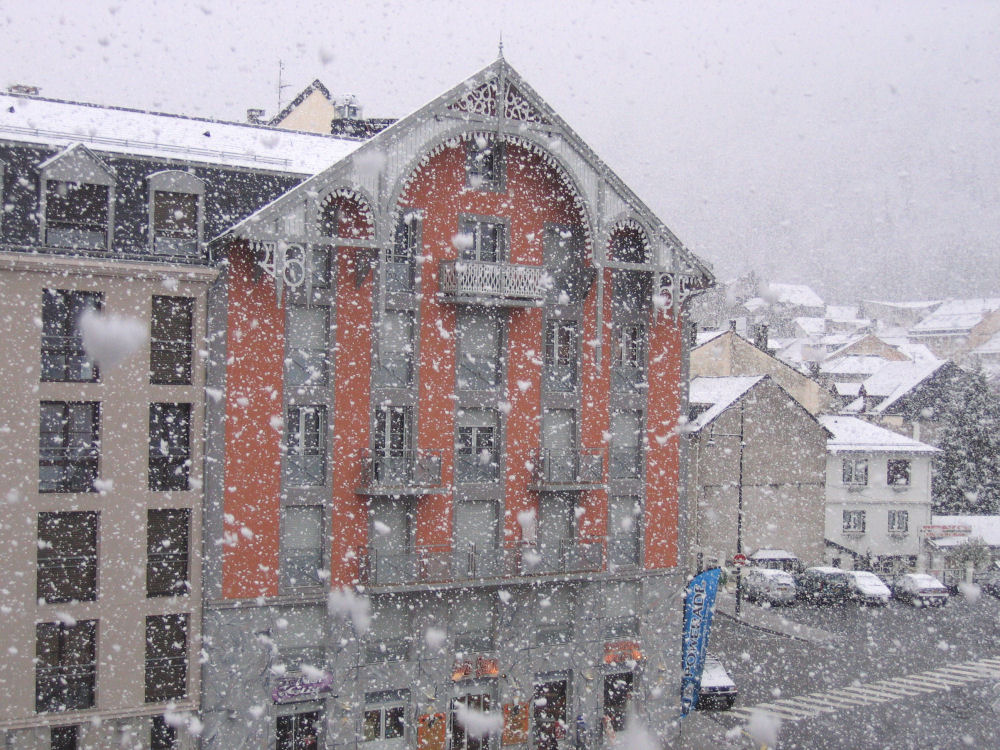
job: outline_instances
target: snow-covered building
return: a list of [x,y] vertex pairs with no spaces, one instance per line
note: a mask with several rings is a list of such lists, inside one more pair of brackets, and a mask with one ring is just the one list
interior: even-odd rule
[[820,416],[819,421],[832,434],[827,442],[825,535],[828,560],[844,567],[870,565],[875,571],[893,574],[916,568],[920,551],[920,529],[931,522],[931,460],[938,451],[933,447],[857,418],[842,416]]
[[2,483],[7,501],[0,524],[3,630],[0,634],[0,744],[9,747],[115,747],[127,740],[143,746],[188,747],[194,736],[163,718],[168,709],[181,720],[200,711],[202,581],[200,560],[205,476],[206,346],[209,291],[219,275],[206,242],[358,145],[349,141],[224,122],[7,94],[0,96],[0,314],[5,326],[4,356],[0,365]]
[[[528,743],[554,748],[579,715],[596,736],[604,724],[620,727],[628,700],[637,701],[653,727],[665,729],[678,710],[675,691],[686,546],[678,417],[684,405],[688,339],[681,308],[688,295],[712,282],[708,271],[502,58],[323,168],[318,174],[220,235],[212,248],[226,259],[208,310],[228,334],[210,342],[209,387],[226,387],[227,402],[209,405],[208,424],[220,460],[206,469],[206,537],[226,542],[205,547],[205,747],[292,746],[315,738],[322,747],[483,747]],[[456,717],[467,709],[487,710],[498,733],[473,743]]]
[[790,551],[808,565],[822,562],[824,551],[826,442],[830,433],[770,375],[741,376],[693,378],[690,385],[688,421],[685,431],[689,441],[688,484],[692,515],[691,544],[692,568],[728,562],[737,551],[749,553],[762,548],[782,548]]
[[956,359],[982,343],[1000,330],[1000,298],[979,298],[950,300],[945,301],[931,313],[921,319],[908,330],[911,339],[924,344],[940,357]]

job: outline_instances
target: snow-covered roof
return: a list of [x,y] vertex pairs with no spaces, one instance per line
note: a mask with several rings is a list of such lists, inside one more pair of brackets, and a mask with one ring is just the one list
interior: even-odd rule
[[947,362],[940,360],[936,360],[930,363],[904,362],[889,362],[865,380],[863,384],[868,397],[877,397],[883,399],[872,410],[880,413],[918,385],[939,370]]
[[820,364],[820,372],[824,374],[837,375],[870,375],[884,367],[888,360],[878,355],[847,355],[825,360]]
[[972,350],[972,354],[1000,354],[1000,331],[999,331],[983,343]]
[[821,317],[794,317],[794,322],[802,331],[811,336],[820,336],[824,334],[826,330],[826,319]]
[[858,307],[854,305],[843,306],[833,305],[826,305],[826,318],[840,322],[853,322],[859,319]]
[[744,307],[747,311],[752,312],[768,307],[768,302],[764,299],[760,297],[753,297],[746,300],[743,304]]
[[690,382],[689,401],[691,406],[708,407],[688,423],[688,430],[694,432],[699,430],[710,423],[724,411],[734,404],[748,391],[767,376],[753,376],[696,377]]
[[698,331],[696,335],[696,347],[701,346],[713,340],[726,333],[726,330],[719,330],[715,331]]
[[360,142],[331,136],[270,128],[263,126],[32,97],[0,94],[0,138],[59,147],[82,143],[97,152],[144,156],[235,167],[244,167],[304,175],[313,175],[357,149]]
[[860,389],[861,384],[856,382],[852,383],[836,382],[833,385],[838,396],[845,397],[857,397]]
[[797,556],[792,553],[782,549],[759,549],[748,557],[752,560],[771,559],[798,559]]
[[871,304],[875,304],[891,308],[906,309],[928,309],[940,304],[941,300],[913,301],[894,302],[878,300],[865,300],[865,303]]
[[981,538],[989,547],[1000,547],[1000,516],[994,515],[933,515],[931,521],[933,525],[963,525],[971,527],[971,533],[967,536],[961,536],[945,537],[935,540],[935,545],[941,547],[960,545],[972,538]]
[[909,330],[914,335],[945,334],[956,334],[967,331],[982,320],[985,315],[1000,308],[1000,298],[949,300],[945,302],[933,312],[922,319]]
[[869,452],[882,452],[886,451],[929,454],[939,452],[936,448],[854,417],[823,415],[817,418],[822,425],[828,429],[832,436],[827,442],[828,451],[833,453],[862,451]]
[[779,303],[809,307],[816,307],[821,309],[825,307],[823,300],[807,285],[801,285],[770,282],[767,289],[767,297]]

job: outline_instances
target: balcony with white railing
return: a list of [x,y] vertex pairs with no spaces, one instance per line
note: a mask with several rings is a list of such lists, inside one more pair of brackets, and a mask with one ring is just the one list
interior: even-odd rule
[[439,269],[440,292],[446,300],[459,304],[489,304],[505,306],[528,306],[538,304],[544,299],[548,287],[545,267],[469,260],[441,261]]

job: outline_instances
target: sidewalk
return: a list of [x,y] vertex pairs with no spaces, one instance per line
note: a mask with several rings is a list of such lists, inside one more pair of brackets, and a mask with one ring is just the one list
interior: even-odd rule
[[712,718],[712,712],[693,711],[683,719],[681,731],[675,734],[664,742],[663,747],[672,750],[712,750],[730,748],[735,749],[748,747],[746,737],[741,732],[730,738],[727,734],[727,729]]
[[785,617],[785,608],[770,608],[748,602],[744,599],[741,603],[741,612],[738,618],[735,614],[735,594],[725,589],[719,589],[716,605],[716,613],[738,621],[750,627],[814,643],[829,644],[843,640],[842,637],[821,629],[811,627],[791,620]]

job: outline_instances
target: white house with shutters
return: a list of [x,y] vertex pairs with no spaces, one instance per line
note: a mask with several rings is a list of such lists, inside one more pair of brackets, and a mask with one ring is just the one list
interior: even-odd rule
[[825,539],[827,559],[846,568],[871,566],[876,572],[895,574],[919,567],[920,529],[931,522],[931,461],[938,449],[854,417],[822,416],[818,418],[831,434],[827,446]]

